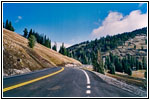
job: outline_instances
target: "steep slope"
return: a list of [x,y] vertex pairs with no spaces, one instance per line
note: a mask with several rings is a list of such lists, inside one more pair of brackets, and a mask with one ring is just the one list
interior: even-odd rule
[[121,58],[124,57],[126,57],[128,54],[138,58],[138,59],[142,60],[142,56],[143,57],[147,58],[147,44],[145,43],[147,39],[147,36],[145,34],[141,34],[139,35],[138,35],[133,38],[126,41],[125,41],[124,45],[120,46],[119,46],[115,49],[114,50],[110,50],[106,52],[103,53],[103,56],[108,56],[109,54],[109,52],[111,52]]
[[81,65],[82,64],[78,61],[73,59],[66,56],[64,56],[58,53],[57,52],[50,49],[37,43],[36,44],[34,48],[32,49],[28,47],[28,40],[25,38],[14,32],[10,31],[6,29],[3,29],[3,61],[4,75],[10,75],[22,73],[32,71],[41,69],[51,67],[60,66],[64,66],[67,64]]
[[[147,29],[146,27],[144,28],[135,30],[131,32],[127,32],[120,34],[119,34],[112,36],[101,37],[100,39],[97,39],[90,41],[83,42],[72,46],[68,48],[67,49],[73,58],[77,59],[78,60],[84,64],[92,64],[92,56],[90,55],[94,54],[92,53],[97,54],[97,50],[101,50],[102,56],[104,57],[110,53],[108,52],[113,52],[113,54],[120,56],[126,56],[128,54],[135,56],[146,56],[147,54],[147,43],[146,45],[147,37]],[[134,48],[135,46],[135,50]],[[144,49],[141,49],[142,48]],[[119,52],[121,53],[118,53]]]

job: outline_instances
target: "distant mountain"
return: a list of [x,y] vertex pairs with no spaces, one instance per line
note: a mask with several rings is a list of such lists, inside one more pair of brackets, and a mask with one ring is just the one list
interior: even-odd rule
[[68,64],[78,65],[82,65],[81,64],[80,62],[76,60],[63,55],[53,50],[42,45],[38,43],[36,43],[35,47],[32,49],[28,47],[28,40],[20,35],[14,32],[10,31],[6,29],[3,29],[3,63],[4,75],[10,75],[19,74],[32,71],[41,69],[46,68],[60,66],[64,66]]
[[128,54],[135,56],[146,56],[147,54],[147,35],[147,29],[146,27],[144,28],[135,30],[131,32],[126,32],[121,34],[113,35],[115,36],[111,36],[101,37],[103,38],[93,40],[89,42],[90,41],[86,41],[72,46],[66,49],[69,51],[70,55],[70,57],[72,57],[78,60],[84,64],[90,64],[92,63],[91,58],[91,53],[95,53],[96,55],[96,51],[99,50],[102,52],[102,56],[104,57],[106,56],[111,52],[115,55],[122,56],[126,56]]

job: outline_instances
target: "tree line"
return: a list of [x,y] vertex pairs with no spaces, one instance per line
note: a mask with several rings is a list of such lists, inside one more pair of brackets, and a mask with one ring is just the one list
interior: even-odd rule
[[[23,31],[24,32],[23,36],[28,39],[32,36],[33,37],[35,37],[36,41],[37,42],[49,48],[51,48],[51,39],[50,41],[49,37],[47,37],[47,36],[43,34],[38,34],[40,33],[33,31],[35,30],[30,29],[29,33],[26,27]],[[33,38],[32,37],[32,39],[33,39]]]
[[[147,35],[147,28],[141,28],[143,29],[139,29],[131,32],[127,32],[120,34],[119,34],[112,36],[101,37],[100,39],[96,39],[89,42],[90,41],[86,41],[72,46],[66,49],[70,52],[69,56],[74,58],[78,60],[84,64],[92,64],[92,58],[91,54],[93,51],[96,55],[97,50],[101,51],[102,52],[106,52],[110,50],[113,50],[119,46],[124,45],[125,41],[127,41],[129,39],[133,38],[137,35],[143,34]],[[146,44],[146,41],[145,42]]]
[[[35,30],[30,29],[29,33],[26,27],[23,31],[24,32],[23,36],[28,39],[29,39],[29,44],[28,42],[29,47],[33,48],[36,42],[37,42],[45,46],[56,51],[57,51],[57,43],[55,42],[52,48],[51,47],[51,41],[46,35],[40,34],[39,33],[34,31]],[[67,49],[65,47],[63,42],[61,47],[60,45],[60,48],[59,53],[60,53],[66,56],[69,56],[69,53]]]
[[129,74],[127,75],[132,75],[132,70],[134,70],[147,69],[146,58],[144,57],[142,57],[142,61],[140,61],[135,57],[131,55],[128,54],[126,57],[121,58],[117,57],[119,56],[113,55],[110,51],[109,56],[108,55],[105,59],[105,64],[104,68],[109,70],[109,73],[114,74],[115,74],[115,71],[120,72],[124,73],[122,72]]
[[[55,42],[52,48],[51,46],[51,42],[50,38],[43,34],[38,34],[40,33],[33,31],[35,30],[30,29],[29,32],[27,28],[26,27],[23,31],[24,35],[23,33],[23,37],[27,38],[29,40],[28,45],[31,49],[32,48],[35,46],[36,42],[41,44],[56,51],[57,51],[57,43]],[[5,28],[11,31],[15,31],[14,26],[13,28],[12,24],[10,20],[9,22],[7,18],[6,23],[3,22],[3,28]],[[70,56],[70,55],[67,49],[65,47],[63,42],[62,45],[60,48],[59,53],[64,54],[62,55]]]
[[10,20],[9,22],[7,18],[6,23],[3,22],[3,28],[7,29],[11,31],[15,31],[14,26],[13,28],[12,24]]

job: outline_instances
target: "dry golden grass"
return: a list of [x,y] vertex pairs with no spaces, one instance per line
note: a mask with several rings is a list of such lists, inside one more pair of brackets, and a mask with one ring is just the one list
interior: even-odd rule
[[131,84],[136,85],[136,86],[146,88],[146,79],[143,79],[143,72],[145,71],[141,70],[143,71],[138,71],[137,70],[138,74],[136,74],[140,76],[136,76],[134,73],[136,72],[133,72],[133,74],[134,75],[130,76],[126,74],[118,73],[119,72],[115,73],[115,75],[109,74],[111,73],[106,73],[106,75],[117,79],[118,80]]
[[[73,59],[66,56],[64,56],[55,51],[52,50],[44,46],[37,43],[36,44],[34,48],[32,49],[28,47],[28,40],[20,35],[14,32],[10,31],[6,29],[3,29],[3,37],[4,55],[4,69],[14,68],[19,69],[24,68],[22,67],[27,67],[31,70],[35,70],[40,69],[47,67],[64,66],[62,65],[69,64],[75,64],[80,65],[82,64],[78,61]],[[18,62],[17,59],[21,59],[22,60]]]
[[137,71],[132,71],[132,77],[139,78],[144,78],[144,74],[146,70],[139,70]]

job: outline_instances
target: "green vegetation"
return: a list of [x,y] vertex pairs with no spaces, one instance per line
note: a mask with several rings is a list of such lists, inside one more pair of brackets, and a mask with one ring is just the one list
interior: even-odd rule
[[[96,54],[97,54],[97,50],[100,50],[102,52],[106,52],[110,50],[112,50],[118,47],[119,46],[124,45],[125,41],[128,41],[126,40],[131,39],[135,37],[136,35],[145,34],[147,35],[147,28],[141,28],[143,29],[134,30],[136,31],[128,32],[112,36],[101,37],[100,39],[96,39],[89,42],[90,41],[83,42],[79,44],[74,45],[66,49],[68,50],[70,54],[68,55],[71,57],[70,55],[72,55],[72,57],[78,60],[84,64],[92,64],[92,56],[91,56],[93,52]],[[85,61],[85,57],[86,59],[88,61]],[[84,59],[81,59],[82,58]]]
[[59,53],[60,53],[67,56],[68,55],[67,50],[64,45],[64,44],[63,42],[61,47],[60,45],[60,48]]
[[24,35],[22,35],[26,38],[27,38],[28,32],[28,31],[26,27],[23,32],[24,32]]
[[33,48],[35,46],[36,40],[35,36],[33,35],[31,35],[28,40],[29,40],[28,44],[30,48]]
[[105,64],[105,69],[110,70],[109,72],[112,74],[115,74],[114,70],[115,71],[120,72],[124,72],[128,74],[128,75],[132,75],[132,70],[138,70],[145,69],[146,71],[147,66],[145,57],[143,57],[142,62],[137,59],[137,58],[133,56],[128,54],[127,56],[122,58],[122,59],[117,56],[112,54],[111,52],[109,55],[109,56],[106,57]]
[[7,18],[6,23],[3,23],[3,28],[5,28],[11,31],[15,31],[14,26],[13,28],[12,24],[10,20],[9,22]]
[[112,63],[111,62],[110,68],[110,72],[108,73],[115,74],[115,65]]
[[[115,74],[116,70],[118,72],[125,73],[131,76],[133,70],[146,70],[147,66],[146,59],[147,58],[143,57],[142,61],[140,56],[140,60],[137,56],[134,56],[127,54],[123,57],[118,57],[118,56],[113,54],[110,52],[108,56],[99,57],[101,58],[101,60],[100,61],[98,56],[99,56],[98,51],[101,53],[99,54],[103,53],[108,52],[115,49],[119,46],[125,45],[125,42],[128,40],[133,38],[138,35],[147,35],[147,28],[143,28],[130,32],[128,32],[112,36],[101,37],[100,39],[96,39],[89,42],[90,41],[83,42],[79,44],[74,45],[66,49],[69,51],[69,56],[73,58],[78,60],[84,64],[91,64],[93,65],[93,69],[98,72],[103,73],[104,67],[107,71],[108,69],[110,74]],[[135,44],[134,46],[134,50],[138,49],[137,48]],[[144,50],[144,47],[142,47],[140,48]],[[131,45],[131,43],[128,43],[128,45]],[[101,62],[102,64],[98,63]],[[102,63],[105,62],[104,64]]]
[[57,43],[55,42],[54,46],[51,48],[56,51],[57,51]]
[[134,45],[134,49],[136,49],[136,45]]
[[104,74],[104,68],[102,59],[101,54],[99,50],[97,50],[97,54],[93,53],[92,56],[92,64],[94,68],[93,67],[94,71],[96,71],[100,73]]
[[51,40],[49,38],[48,39],[46,35],[42,35],[37,32],[33,31],[35,30],[30,29],[29,33],[26,27],[23,32],[24,32],[24,36],[23,34],[24,37],[29,39],[30,36],[33,35],[35,36],[37,42],[49,48],[51,48]]

